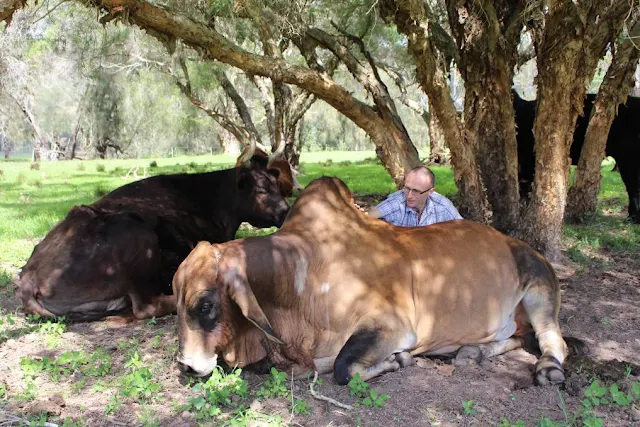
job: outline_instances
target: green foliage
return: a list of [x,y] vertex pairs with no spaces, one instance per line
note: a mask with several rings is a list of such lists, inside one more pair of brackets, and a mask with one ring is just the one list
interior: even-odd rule
[[157,161],[153,160],[150,164],[149,166],[152,170],[153,169],[158,167],[158,165]]
[[286,383],[286,373],[279,371],[273,366],[270,371],[270,376],[260,388],[256,391],[256,396],[260,398],[281,397],[287,397],[289,394],[289,390]]
[[30,169],[33,170],[40,170],[40,164],[39,162],[35,162],[30,164]]
[[93,192],[93,195],[97,198],[101,198],[108,194],[111,190],[108,188],[102,185],[97,185],[99,186],[96,186]]
[[86,167],[84,163],[83,162],[79,162],[76,168],[76,169],[81,172],[86,170]]
[[125,365],[130,372],[122,378],[120,392],[120,396],[131,398],[139,402],[149,402],[157,399],[157,395],[161,387],[159,383],[153,381],[153,376],[149,367],[145,366],[143,362],[140,358],[139,354],[137,350]]
[[55,348],[60,342],[62,334],[65,332],[67,325],[66,325],[64,317],[60,317],[55,321],[48,320],[40,325],[38,332],[39,333],[45,336],[45,342],[47,346],[51,349]]
[[244,399],[248,394],[248,386],[247,381],[241,378],[241,370],[237,369],[226,375],[221,367],[216,367],[212,373],[210,378],[204,383],[197,383],[191,388],[197,395],[188,399],[188,403],[180,409],[194,413],[195,418],[199,420],[214,420],[222,413],[221,406],[235,406],[233,399],[234,395]]
[[8,271],[3,268],[0,268],[0,288],[7,287],[11,284],[13,275]]
[[512,422],[505,418],[504,417],[498,425],[498,427],[526,427],[526,425],[523,420],[518,420],[512,423]]
[[20,364],[24,377],[34,378],[39,374],[43,372],[47,373],[52,380],[56,382],[64,375],[70,375],[77,372],[87,376],[96,377],[101,377],[110,373],[112,365],[110,355],[106,353],[100,348],[98,348],[88,356],[82,352],[76,351],[70,351],[62,353],[56,358],[43,357],[39,358],[31,358],[21,357]]
[[299,399],[295,399],[292,410],[294,414],[301,415],[311,415],[311,409],[309,405],[306,401]]
[[97,164],[96,167],[96,171],[99,172],[105,172],[106,168],[104,164]]
[[350,395],[360,398],[364,397],[369,387],[368,383],[366,381],[362,380],[360,374],[356,373],[351,379],[347,385],[349,389]]
[[370,388],[368,383],[362,379],[359,373],[356,373],[351,379],[347,385],[351,395],[358,398],[362,398],[361,402],[364,406],[377,408],[384,406],[389,397],[387,394],[381,394],[376,390]]
[[473,400],[467,400],[462,403],[463,409],[463,413],[468,416],[476,414],[477,411],[475,409]]

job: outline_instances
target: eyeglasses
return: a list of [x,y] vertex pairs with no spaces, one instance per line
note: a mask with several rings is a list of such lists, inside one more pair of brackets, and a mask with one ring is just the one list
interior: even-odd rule
[[412,194],[421,195],[433,189],[433,187],[431,187],[423,191],[422,191],[408,187],[404,186],[406,187],[403,187],[403,191],[407,194]]

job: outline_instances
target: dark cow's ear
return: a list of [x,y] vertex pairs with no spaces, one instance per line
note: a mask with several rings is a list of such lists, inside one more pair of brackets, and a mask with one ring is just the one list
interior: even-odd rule
[[264,332],[268,339],[279,344],[285,344],[276,334],[259,304],[255,296],[249,286],[248,287],[245,281],[238,278],[229,285],[229,296],[239,307],[245,317],[261,330]]
[[279,178],[280,174],[280,170],[276,168],[270,168],[269,167],[268,172],[272,175],[277,179]]

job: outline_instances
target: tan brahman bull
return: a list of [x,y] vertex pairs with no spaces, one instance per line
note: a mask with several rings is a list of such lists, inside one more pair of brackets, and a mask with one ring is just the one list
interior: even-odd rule
[[323,177],[312,182],[299,196],[281,228],[272,235],[242,239],[215,245],[201,242],[181,264],[172,281],[177,298],[179,325],[179,364],[183,372],[202,377],[211,373],[220,357],[230,366],[243,366],[266,361],[299,377],[315,370],[324,373],[333,371],[338,384],[346,384],[357,372],[365,380],[409,364],[413,355],[474,354],[489,357],[523,346],[525,336],[535,333],[542,355],[535,366],[535,378],[538,384],[560,383],[565,379],[562,365],[568,351],[558,323],[560,296],[558,281],[550,264],[526,243],[507,236],[486,225],[464,220],[441,223],[426,227],[400,228],[369,217],[354,206],[351,192],[340,179]]

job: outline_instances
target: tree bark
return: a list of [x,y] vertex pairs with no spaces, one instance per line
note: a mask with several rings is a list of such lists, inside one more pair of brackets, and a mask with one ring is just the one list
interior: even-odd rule
[[13,15],[17,10],[25,6],[27,2],[26,0],[0,0],[0,22],[5,22],[10,25]]
[[520,39],[523,3],[509,0],[482,3],[484,7],[479,7],[476,1],[448,1],[449,21],[458,44],[460,63],[459,68],[465,83],[465,127],[467,138],[475,140],[473,146],[478,148],[475,154],[487,192],[487,197],[493,213],[492,225],[505,233],[514,234],[517,229],[519,210],[518,168],[514,111],[512,107],[511,92],[514,66],[516,62],[516,48]]
[[606,74],[593,107],[579,161],[575,172],[574,185],[570,188],[567,201],[566,218],[574,222],[582,222],[587,218],[594,215],[597,209],[597,199],[601,182],[601,161],[604,156],[610,127],[616,115],[618,105],[625,102],[630,89],[634,86],[634,78],[638,57],[638,48],[633,44],[633,39],[640,37],[640,21],[636,20],[632,25],[627,38],[619,43],[616,47],[613,60]]
[[437,54],[434,50],[430,39],[428,26],[423,3],[385,0],[381,2],[381,14],[384,18],[395,22],[399,31],[407,35],[409,52],[415,60],[417,77],[422,89],[432,104],[432,112],[442,125],[446,141],[450,149],[455,181],[459,191],[458,208],[464,218],[487,223],[490,219],[490,211],[483,184],[474,155],[476,140],[468,137],[461,127],[449,91],[444,73],[444,67],[437,64]]
[[577,4],[569,0],[554,2],[549,10],[543,37],[538,50],[538,103],[534,130],[536,161],[536,171],[531,200],[522,223],[521,233],[525,240],[542,252],[551,261],[561,260],[560,242],[567,192],[570,161],[569,148],[572,141],[577,116],[583,109],[585,92],[588,81],[593,74],[598,59],[602,57],[610,31],[616,35],[629,4],[623,0],[609,3],[605,10],[598,1],[587,1]]
[[104,12],[99,22],[107,22],[117,19],[139,27],[155,35],[161,34],[164,41],[178,39],[204,53],[205,57],[211,60],[215,59],[241,69],[249,74],[265,76],[277,81],[295,85],[312,93],[325,101],[354,122],[368,134],[376,146],[376,150],[397,186],[402,186],[405,170],[419,164],[418,154],[401,122],[396,122],[397,116],[391,115],[388,106],[377,104],[373,107],[358,100],[346,89],[338,84],[326,74],[309,68],[293,65],[283,60],[252,54],[232,43],[211,27],[141,0],[100,0],[96,1],[76,0],[92,7],[96,7]]
[[[429,114],[429,122],[428,126],[430,150],[428,164],[434,164],[445,165],[449,163],[449,160],[445,154],[445,136],[442,127],[435,114]],[[430,108],[433,112],[433,107]]]

